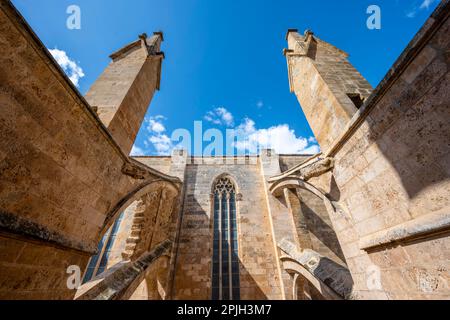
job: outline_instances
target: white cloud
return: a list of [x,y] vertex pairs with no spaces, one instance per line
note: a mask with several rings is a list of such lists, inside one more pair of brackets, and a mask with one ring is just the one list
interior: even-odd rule
[[49,51],[57,62],[61,67],[67,75],[74,85],[78,87],[79,80],[85,76],[85,75],[81,67],[74,61],[70,59],[65,51],[61,50],[54,48],[56,49],[49,49]]
[[173,147],[173,145],[171,139],[165,134],[159,134],[149,137],[149,140],[153,145],[158,155],[169,155]]
[[308,147],[303,150],[302,149],[302,154],[316,154],[320,152],[320,147],[317,145],[312,145]]
[[161,133],[165,131],[166,129],[162,122],[165,118],[161,116],[155,116],[157,117],[152,117],[148,120],[148,124],[147,128],[150,132]]
[[413,18],[417,15],[418,11],[423,10],[429,10],[431,5],[437,1],[439,0],[423,0],[419,6],[417,6],[417,1],[415,4],[412,8],[410,8],[406,15],[409,18]]
[[144,150],[141,148],[135,145],[134,144],[130,153],[130,156],[143,156],[144,154]]
[[283,124],[264,129],[257,129],[253,120],[247,117],[236,129],[238,138],[238,141],[234,144],[238,152],[243,152],[256,153],[263,148],[273,148],[278,154],[308,154],[321,152],[319,148],[312,140],[300,136],[296,136],[295,131],[289,128],[289,125]]
[[233,115],[225,108],[223,107],[219,107],[207,112],[204,118],[207,121],[217,125],[225,125],[229,127],[233,126],[234,124],[234,119]]
[[[244,118],[239,125],[233,128],[229,128],[226,130],[235,130],[235,134],[237,138],[233,145],[236,149],[237,154],[257,154],[262,148],[273,148],[278,154],[315,154],[321,152],[315,137],[307,137],[297,136],[288,124],[281,124],[265,128],[257,128],[255,121],[249,118]],[[152,150],[158,155],[170,155],[173,149],[179,147],[172,142],[170,135],[167,134],[164,122],[166,118],[162,116],[156,116],[145,119],[146,138],[143,142],[144,148],[142,149],[136,146],[133,146],[132,155],[141,155]],[[195,145],[195,139],[202,139],[202,136],[198,137],[191,136]],[[228,111],[222,109],[221,115],[225,115]],[[224,150],[217,150],[221,153],[224,154]],[[226,141],[222,141],[224,146],[226,145]],[[203,142],[203,149],[207,145]],[[225,138],[226,134],[221,137]]]
[[428,10],[430,6],[435,0],[424,0],[420,6],[420,9],[426,9]]
[[170,155],[171,152],[174,146],[169,136],[165,134],[166,128],[162,122],[167,119],[161,115],[156,115],[158,116],[151,117],[145,120],[147,124],[146,129],[147,127],[148,136],[146,141],[144,141],[144,145],[148,148],[151,144],[155,150],[158,155]]

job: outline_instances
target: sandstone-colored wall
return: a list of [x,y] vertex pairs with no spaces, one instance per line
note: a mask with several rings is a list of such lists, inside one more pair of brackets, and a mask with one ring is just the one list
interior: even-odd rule
[[48,246],[43,246],[38,243],[26,242],[8,237],[0,236],[0,300],[19,299],[23,300],[60,299],[72,299],[75,290],[68,290],[66,281],[69,275],[65,272],[70,265],[85,266],[89,257],[81,253],[59,249]]
[[124,99],[128,93],[133,83],[140,71],[145,61],[147,54],[145,49],[139,44],[126,52],[120,57],[111,61],[98,78],[92,85],[85,96],[90,105],[97,107],[97,113],[105,126],[109,126]]
[[171,164],[172,158],[169,156],[165,157],[157,156],[150,156],[148,157],[133,157],[137,160],[142,163],[163,173],[168,174],[170,173],[171,168]]
[[277,265],[277,271],[282,299],[287,299],[289,300],[293,298],[293,276],[288,273],[283,267],[280,259],[283,254],[279,248],[279,244],[283,241],[287,240],[295,245],[300,246],[299,238],[289,201],[284,193],[277,197],[269,192],[268,179],[281,173],[280,162],[280,156],[272,149],[263,149],[260,154],[260,168],[263,179],[265,196],[265,200],[268,208],[269,220],[274,246],[274,255]]
[[[355,283],[354,290],[359,298],[410,299],[450,299],[450,238],[446,232],[436,233],[413,240],[399,239],[394,243],[361,251],[361,240],[395,226],[405,230],[407,225],[428,217],[433,213],[448,214],[450,207],[450,174],[449,170],[450,148],[448,141],[450,134],[448,123],[450,117],[449,98],[449,41],[450,25],[447,11],[442,26],[433,25],[435,16],[428,22],[407,50],[409,54],[418,50],[413,60],[408,62],[404,70],[397,65],[392,73],[399,76],[388,82],[390,86],[377,102],[364,122],[336,153],[336,162],[333,174],[336,183],[330,183],[330,175],[310,180],[316,185],[329,192],[344,210],[332,219]],[[381,273],[381,286],[379,291],[368,286],[374,265]],[[422,47],[416,47],[424,35],[432,35]],[[437,30],[433,35],[430,30]]]
[[[15,271],[11,273],[10,262],[0,259],[0,273],[3,278],[8,277],[14,284],[17,278],[34,284],[29,286],[25,283],[16,286],[17,290],[11,290],[7,285],[0,287],[3,297],[18,298],[25,296],[45,298],[53,296],[48,282],[34,282],[40,271],[40,259],[53,259],[53,255],[61,255],[61,263],[53,266],[63,268],[57,273],[61,278],[53,278],[52,286],[66,286],[66,260],[78,262],[82,271],[89,257],[96,249],[107,216],[118,203],[139,185],[154,178],[153,174],[147,173],[143,179],[126,174],[122,170],[125,164],[135,168],[113,139],[52,58],[8,1],[1,1],[0,6],[0,104],[3,108],[0,117],[0,221],[3,232],[8,235],[3,238],[6,255],[14,256],[16,247],[34,247],[29,258],[16,265]],[[70,298],[76,293],[66,291],[64,298]],[[8,234],[13,234],[18,240],[11,240]],[[146,168],[140,168],[141,173],[146,173]],[[30,258],[36,256],[36,261]]]
[[295,194],[289,196],[298,236],[303,235],[304,239],[304,245],[300,244],[301,249],[311,249],[328,258],[342,265],[346,266],[345,258],[336,234],[334,230],[328,210],[326,208],[322,198],[305,189],[298,188],[291,191]]
[[262,179],[259,164],[241,164],[227,165],[222,163],[222,158],[205,158],[206,164],[196,164],[199,160],[187,165],[185,185],[185,195],[183,216],[176,267],[174,290],[174,299],[211,299],[211,288],[212,232],[212,217],[210,197],[213,181],[220,175],[226,173],[236,180],[238,190],[242,195],[242,200],[237,202],[237,211],[239,246],[241,299],[280,299],[281,295],[271,232],[269,224]]
[[281,172],[284,172],[301,163],[310,157],[309,155],[284,155],[280,154],[279,157],[279,163]]

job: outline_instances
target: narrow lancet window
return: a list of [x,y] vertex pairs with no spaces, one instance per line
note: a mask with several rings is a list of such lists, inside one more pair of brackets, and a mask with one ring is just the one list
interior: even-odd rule
[[234,185],[229,178],[224,177],[218,180],[214,188],[213,205],[214,212],[213,215],[214,222],[213,241],[212,274],[212,300],[240,300],[240,290],[238,248],[238,236],[236,218],[236,190]]

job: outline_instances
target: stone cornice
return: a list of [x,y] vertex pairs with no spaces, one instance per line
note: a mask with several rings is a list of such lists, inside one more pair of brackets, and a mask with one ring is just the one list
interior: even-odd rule
[[14,214],[0,210],[0,234],[3,236],[41,244],[44,240],[46,245],[67,250],[67,249],[76,251],[84,255],[92,255],[96,253],[97,249],[95,243],[87,243],[78,241],[71,239],[60,233],[49,229],[36,222],[28,220]]
[[445,209],[440,211],[424,215],[384,230],[379,231],[361,238],[359,241],[359,249],[368,251],[383,247],[421,238],[424,238],[450,231],[450,209]]
[[162,32],[154,32],[154,35],[150,38],[148,38],[146,32],[138,36],[138,39],[123,47],[110,55],[110,57],[113,61],[118,59],[127,53],[134,48],[143,47],[146,49],[148,57],[153,56],[162,56],[164,59],[164,53],[160,52],[158,48],[158,40],[163,41],[163,37]]
[[289,33],[294,32],[294,33],[298,33],[298,29],[294,28],[289,28],[286,33],[285,38],[286,42],[288,40],[289,34]]

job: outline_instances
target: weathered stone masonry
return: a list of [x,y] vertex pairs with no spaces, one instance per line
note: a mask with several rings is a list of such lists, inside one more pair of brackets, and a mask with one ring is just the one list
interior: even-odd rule
[[[448,230],[450,201],[448,123],[450,116],[449,100],[449,5],[448,1],[443,1],[394,65],[385,78],[359,109],[349,116],[317,118],[329,113],[342,114],[348,102],[345,98],[346,88],[336,88],[333,80],[327,76],[335,71],[334,65],[328,67],[313,57],[304,55],[300,48],[316,37],[308,32],[304,38],[292,30],[288,34],[289,49],[287,54],[292,90],[296,93],[323,151],[322,157],[333,157],[335,162],[333,171],[308,181],[321,190],[335,206],[330,215],[354,282],[354,298],[387,299],[410,299],[449,298],[450,258]],[[380,285],[368,287],[370,271],[375,269],[380,271]],[[365,93],[364,83],[355,77],[357,92]],[[323,46],[323,54],[328,55],[328,46]],[[294,179],[299,177],[294,171],[289,173]],[[352,72],[351,68],[345,67],[343,73]],[[317,39],[319,53],[322,41]],[[305,79],[318,79],[311,82]]]
[[[443,1],[411,42],[380,84],[373,90],[363,77],[350,63],[346,53],[307,31],[303,36],[293,29],[288,29],[286,55],[291,92],[296,95],[322,150],[318,155],[281,155],[269,148],[252,157],[195,157],[182,150],[174,150],[171,156],[132,158],[128,156],[151,99],[159,86],[164,55],[160,50],[164,35],[159,31],[149,37],[145,34],[111,55],[111,61],[84,99],[10,2],[1,0],[0,8],[0,299],[210,299],[212,295],[212,265],[214,228],[213,187],[218,178],[228,178],[235,187],[240,299],[450,299],[450,211],[449,78],[449,0]],[[111,246],[105,272],[99,273],[77,290],[69,290],[66,283],[68,265],[78,265],[83,270],[96,250],[100,240],[122,212],[123,217]]]
[[[66,283],[68,265],[77,265],[84,269],[90,255],[95,252],[99,239],[122,210],[133,202],[135,198],[158,187],[167,188],[175,191],[180,189],[180,180],[152,169],[128,157],[125,145],[119,145],[97,116],[93,109],[79,93],[23,19],[9,1],[0,1],[0,101],[1,105],[0,124],[0,233],[1,258],[0,263],[0,298],[71,299],[76,292],[68,290]],[[159,75],[148,70],[136,83],[149,81],[155,83]],[[136,108],[135,104],[130,103],[128,107]],[[155,65],[153,58],[149,64]]]

